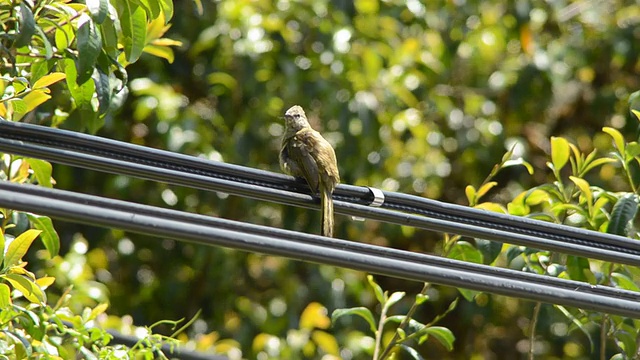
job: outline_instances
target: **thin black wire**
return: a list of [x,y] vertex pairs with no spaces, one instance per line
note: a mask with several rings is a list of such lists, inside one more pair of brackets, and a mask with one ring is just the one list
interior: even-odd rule
[[[296,206],[318,208],[317,200],[307,194],[305,186],[284,175],[158,150],[93,136],[33,125],[0,121],[0,150],[90,169],[134,176],[152,180],[208,190],[218,191]],[[335,201],[336,213],[360,216],[382,221],[413,226],[430,230],[448,232],[473,237],[499,241],[609,261],[640,266],[640,242],[622,237],[517,217],[498,214],[398,193],[386,193],[386,207],[404,211],[400,212],[364,206],[372,201],[372,194],[365,188],[340,184],[337,193],[344,192],[354,195],[348,197],[338,194]],[[505,226],[505,221],[511,221],[519,226]],[[240,180],[237,174],[244,174]]]
[[32,211],[63,220],[116,228],[163,238],[169,238],[212,246],[219,246],[286,257],[299,260],[334,265],[377,274],[418,281],[429,282],[545,302],[577,307],[631,317],[640,317],[640,293],[517,271],[441,258],[435,256],[300,233],[171,210],[37,186],[0,182],[0,206],[25,211]]

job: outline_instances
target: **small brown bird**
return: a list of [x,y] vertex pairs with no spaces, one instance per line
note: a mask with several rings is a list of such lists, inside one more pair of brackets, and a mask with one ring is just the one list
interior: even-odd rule
[[320,195],[322,211],[322,223],[321,234],[332,238],[334,220],[332,194],[340,180],[335,153],[331,145],[316,131],[312,129],[301,106],[295,105],[287,110],[284,117],[285,121],[285,129],[279,159],[281,168],[285,173],[295,177],[301,177],[305,179],[313,192]]

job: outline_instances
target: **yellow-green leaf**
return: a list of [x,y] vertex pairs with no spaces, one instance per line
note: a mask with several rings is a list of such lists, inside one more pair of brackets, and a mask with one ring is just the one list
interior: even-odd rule
[[3,283],[0,283],[0,310],[3,310],[7,308],[12,305],[11,294],[11,290],[9,286]]
[[322,349],[325,353],[330,354],[335,356],[339,356],[339,346],[337,341],[335,337],[327,332],[316,330],[311,335],[312,339],[318,347]]
[[148,53],[155,56],[166,59],[169,63],[173,63],[174,59],[174,54],[172,49],[164,46],[158,46],[154,44],[152,44],[144,47],[144,52]]
[[42,290],[38,287],[36,283],[31,281],[22,275],[8,273],[3,276],[12,286],[23,294],[27,299],[33,303],[44,303],[46,300],[45,295]]
[[638,120],[640,120],[640,111],[633,109],[631,109],[631,112],[635,115]]
[[30,229],[21,234],[17,237],[10,243],[5,256],[4,263],[4,267],[8,267],[16,265],[20,262],[22,257],[25,255],[32,243],[38,236],[42,232],[39,230]]
[[300,329],[309,329],[318,328],[325,329],[329,327],[331,322],[328,316],[328,312],[326,308],[321,304],[316,302],[312,302],[304,309],[300,317]]
[[[44,90],[35,90],[24,96],[23,100],[26,106],[24,113],[26,113],[33,110],[51,98],[51,95],[46,94]],[[46,87],[45,89],[49,90]]]
[[42,231],[41,235],[41,239],[51,258],[52,258],[58,254],[60,246],[60,240],[58,235],[53,225],[50,217],[31,214],[27,215],[33,226],[37,229]]
[[38,159],[30,158],[26,158],[25,160],[29,165],[33,171],[36,179],[39,185],[50,188],[52,187],[51,177],[52,175],[52,167],[50,163],[46,161]]
[[570,180],[574,182],[578,187],[586,198],[587,198],[588,204],[592,204],[593,199],[593,195],[588,182],[583,179],[572,176],[570,176]]
[[54,72],[40,78],[39,80],[34,83],[32,87],[35,89],[44,88],[42,87],[47,87],[50,85],[66,78],[66,74],[61,72]]
[[569,159],[570,153],[570,149],[568,141],[566,139],[559,137],[551,137],[551,155],[552,163],[556,171],[560,171],[566,164]]
[[465,189],[465,193],[467,198],[468,203],[471,205],[475,205],[477,197],[476,196],[476,192],[475,188],[471,185],[467,185]]
[[489,182],[480,187],[477,192],[477,197],[478,199],[482,197],[492,188],[498,184],[498,183],[494,181],[490,181],[492,182]]
[[621,154],[624,154],[625,148],[624,143],[624,139],[621,133],[617,130],[613,128],[609,127],[603,127],[603,132],[604,132],[611,136],[614,142],[615,146]]

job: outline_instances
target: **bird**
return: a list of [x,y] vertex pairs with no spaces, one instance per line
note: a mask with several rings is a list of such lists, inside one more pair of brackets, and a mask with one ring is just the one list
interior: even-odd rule
[[332,194],[340,180],[335,151],[328,141],[317,131],[311,127],[302,106],[294,105],[285,112],[284,117],[285,128],[279,158],[280,166],[283,172],[294,177],[304,178],[314,194],[319,195],[321,202],[322,215],[321,220],[321,235],[333,238],[334,219]]

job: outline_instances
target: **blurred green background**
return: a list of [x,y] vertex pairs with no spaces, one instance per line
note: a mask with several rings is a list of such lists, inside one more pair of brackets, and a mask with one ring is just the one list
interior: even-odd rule
[[[335,146],[342,183],[375,187],[466,205],[465,185],[479,185],[506,151],[512,148],[536,168],[533,176],[517,166],[499,173],[500,185],[490,194],[496,202],[507,201],[524,189],[550,180],[546,166],[550,136],[564,136],[587,152],[608,139],[599,129],[610,125],[636,137],[637,122],[627,113],[629,94],[640,88],[638,55],[640,51],[640,7],[636,1],[449,0],[445,1],[204,1],[201,15],[192,2],[178,1],[167,37],[184,42],[172,63],[147,55],[128,67],[130,94],[120,114],[107,119],[100,136],[235,164],[279,172],[277,156],[284,124],[279,117],[292,104],[304,106],[313,126]],[[215,331],[220,337],[236,339],[246,358],[256,358],[258,334],[273,334],[293,347],[302,311],[313,301],[324,305],[330,313],[334,308],[376,304],[363,273],[224,249],[202,247],[159,238],[56,222],[65,250],[82,255],[64,260],[83,269],[80,275],[104,284],[83,282],[110,300],[110,315],[131,315],[135,325],[149,324],[162,319],[190,318],[201,308],[203,313],[188,334],[195,338]],[[318,232],[319,212],[55,165],[55,187],[247,222],[314,233]],[[442,323],[456,334],[455,350],[449,354],[435,341],[425,343],[425,359],[512,359],[524,357],[533,303],[482,294],[472,303],[463,301]],[[415,251],[439,253],[442,234],[337,216],[336,237]],[[543,306],[538,325],[540,359],[592,358],[588,339],[553,307]],[[366,324],[358,319],[340,321],[329,330],[346,349],[343,358],[367,359]],[[415,315],[425,323],[444,310],[458,294],[453,288],[434,287],[429,294],[433,299]],[[419,293],[421,284],[377,277],[384,289]],[[620,185],[603,169],[589,181],[613,189]],[[397,312],[406,311],[411,302],[399,303]]]

